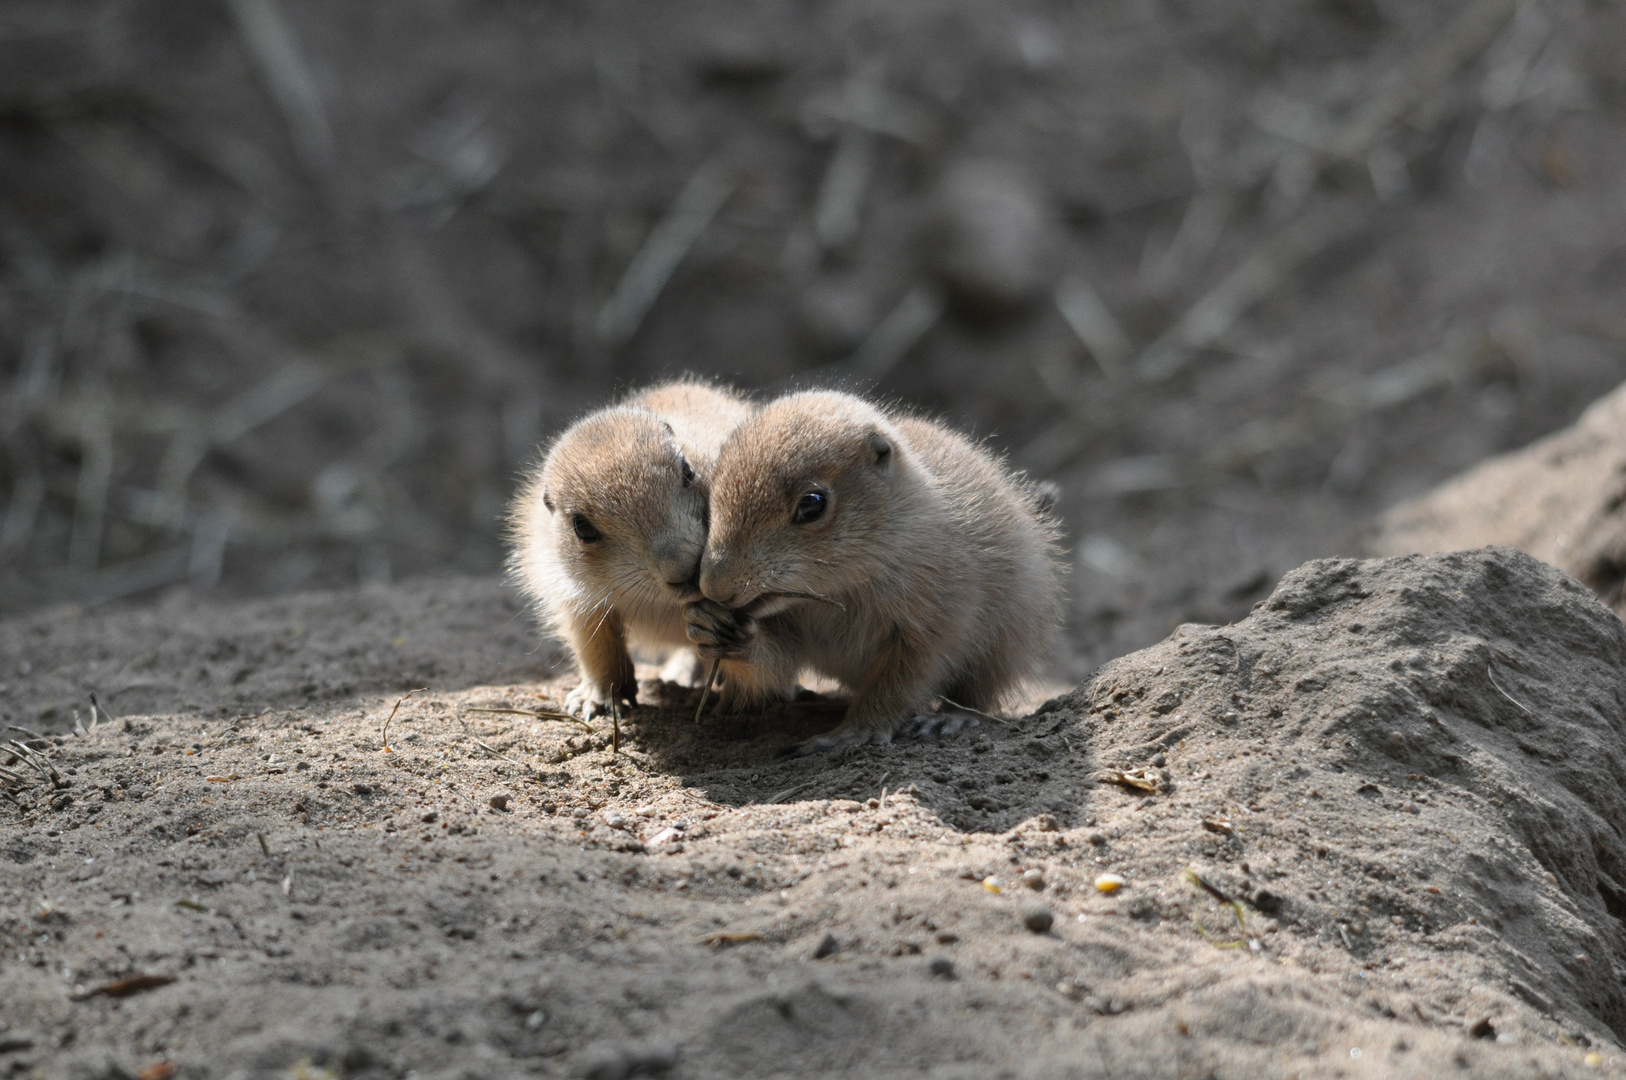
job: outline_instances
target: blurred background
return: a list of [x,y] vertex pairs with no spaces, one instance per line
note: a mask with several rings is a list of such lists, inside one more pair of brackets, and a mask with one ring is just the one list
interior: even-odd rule
[[1235,619],[1304,558],[1357,552],[1377,513],[1487,456],[1562,426],[1626,375],[1626,4],[1613,0],[1190,0],[629,3],[618,0],[4,0],[0,34],[0,612],[144,599],[174,588],[250,595],[501,566],[501,510],[541,439],[624,388],[691,371],[767,393],[798,385],[839,384],[933,411],[1060,485],[1074,567],[1073,675],[1187,622]]

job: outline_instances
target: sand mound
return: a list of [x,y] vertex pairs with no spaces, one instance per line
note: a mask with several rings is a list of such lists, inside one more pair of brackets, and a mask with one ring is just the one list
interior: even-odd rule
[[[1189,626],[1033,713],[942,742],[911,740],[810,761],[777,754],[839,718],[837,704],[800,701],[757,716],[692,718],[694,692],[650,682],[615,754],[608,732],[518,714],[560,700],[563,682],[440,688],[403,705],[384,754],[378,727],[397,694],[285,703],[261,715],[150,715],[38,742],[69,786],[29,785],[0,807],[0,952],[7,972],[0,1069],[89,1078],[141,1075],[272,1077],[674,1076],[757,1077],[1585,1076],[1626,1074],[1613,1044],[1626,1024],[1619,968],[1625,957],[1626,627],[1575,581],[1516,551],[1492,548],[1443,556],[1307,563],[1235,626]],[[354,596],[334,596],[325,618],[350,620]],[[1108,872],[1126,881],[1110,894],[1094,886]]]
[[1625,384],[1590,407],[1574,425],[1521,450],[1494,458],[1427,494],[1388,512],[1371,547],[1375,554],[1429,553],[1497,544],[1519,548],[1571,574],[1598,592],[1622,614],[1626,614],[1626,439],[1626,388]]

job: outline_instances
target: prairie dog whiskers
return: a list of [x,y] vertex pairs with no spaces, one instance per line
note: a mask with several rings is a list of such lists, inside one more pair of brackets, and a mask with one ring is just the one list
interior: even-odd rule
[[567,711],[585,716],[613,712],[618,702],[636,703],[637,688],[630,648],[684,652],[692,679],[695,662],[684,633],[683,603],[695,595],[693,583],[707,532],[707,491],[719,448],[733,428],[753,411],[751,405],[733,392],[695,381],[679,381],[654,387],[578,420],[550,445],[541,464],[529,473],[510,511],[510,573],[548,628],[572,650],[582,681],[567,697]]
[[942,697],[976,710],[993,710],[1053,653],[1063,608],[1056,528],[1044,493],[963,437],[932,421],[888,414],[859,398],[839,392],[806,392],[780,398],[741,423],[721,448],[711,488],[711,526],[698,580],[705,599],[687,605],[688,634],[703,656],[722,659],[725,701],[736,707],[788,695],[805,668],[836,678],[853,692],[846,719],[835,730],[806,744],[804,751],[872,741],[887,742],[898,728]]

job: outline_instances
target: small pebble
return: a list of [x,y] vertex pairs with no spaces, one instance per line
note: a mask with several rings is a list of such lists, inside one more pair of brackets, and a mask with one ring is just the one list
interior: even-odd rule
[[424,823],[433,823],[438,820],[438,812],[434,811],[429,811],[421,816],[420,820]]
[[680,841],[683,835],[681,831],[672,827],[668,827],[659,831],[646,842],[646,846],[653,847]]
[[1039,830],[1043,832],[1054,832],[1059,830],[1059,824],[1054,815],[1047,813],[1042,813],[1036,817],[1036,823]]
[[1021,879],[1024,885],[1033,890],[1038,891],[1043,890],[1046,884],[1043,870],[1039,868],[1030,868],[1021,875]]
[[637,808],[634,812],[638,817],[649,818],[655,816],[655,807],[646,805]]
[[839,943],[833,934],[827,933],[822,938],[812,952],[812,959],[823,959],[836,954],[839,950]]
[[881,805],[880,799],[872,797],[865,802],[865,806],[870,809],[879,809]]
[[1064,979],[1056,984],[1056,991],[1065,997],[1072,999],[1076,999],[1081,996],[1081,992],[1079,988],[1073,981]]
[[960,940],[959,935],[955,933],[947,931],[940,931],[935,934],[935,940],[938,944],[945,945],[956,943]]
[[1160,752],[1151,757],[1151,764],[1155,767],[1161,768],[1167,765],[1167,759],[1165,754]]
[[1603,1056],[1599,1053],[1594,1051],[1587,1054],[1584,1060],[1586,1065],[1595,1068],[1601,1067],[1603,1063]]
[[578,819],[584,819],[589,815],[589,811],[583,807],[576,807],[571,812],[571,816]]
[[1049,908],[1043,905],[1033,904],[1024,908],[1022,915],[1023,925],[1029,930],[1037,934],[1047,933],[1052,927],[1054,919],[1053,914]]
[[373,788],[370,784],[358,782],[353,784],[353,790],[355,794],[364,796],[372,794]]
[[928,972],[935,977],[951,980],[955,978],[955,967],[952,960],[948,956],[939,955],[931,958],[927,965]]
[[531,1031],[538,1031],[546,1022],[547,1016],[545,1011],[538,1009],[529,1014],[525,1020],[525,1027]]
[[509,800],[509,796],[502,794],[492,796],[489,800],[489,804],[494,810],[501,811],[507,811]]
[[626,819],[620,812],[612,809],[604,811],[602,816],[604,823],[613,829],[621,829],[626,827]]
[[1107,873],[1098,876],[1095,880],[1094,886],[1099,892],[1109,894],[1123,887],[1127,883],[1124,878],[1116,874]]
[[1002,883],[998,877],[990,875],[982,880],[982,886],[986,889],[992,892],[999,893],[1003,891],[1003,887]]

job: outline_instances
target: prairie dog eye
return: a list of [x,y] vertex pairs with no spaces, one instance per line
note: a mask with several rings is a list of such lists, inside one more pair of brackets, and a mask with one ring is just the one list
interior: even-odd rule
[[794,524],[805,524],[815,521],[824,514],[828,504],[828,496],[822,491],[810,491],[800,496],[793,511],[792,520]]
[[695,478],[695,472],[686,459],[681,459],[681,481],[684,488],[690,487]]
[[572,527],[576,536],[585,543],[592,543],[601,539],[602,535],[584,515],[577,513],[572,516]]

